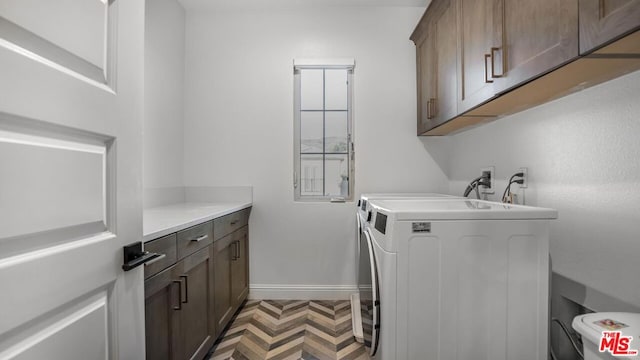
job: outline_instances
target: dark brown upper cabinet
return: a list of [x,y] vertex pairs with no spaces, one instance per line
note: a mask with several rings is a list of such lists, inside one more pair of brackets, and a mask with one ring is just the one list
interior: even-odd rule
[[640,27],[640,1],[636,0],[579,0],[580,32],[580,54],[587,54],[612,40],[636,30]]
[[[458,16],[459,48],[458,81],[460,85],[458,113],[462,113],[492,98],[497,94],[527,81],[576,58],[578,54],[578,10],[576,1],[560,0],[518,1],[514,0],[458,0],[459,11]],[[491,117],[499,114],[483,114]]]
[[576,0],[540,0],[532,1],[510,0],[496,1],[495,15],[502,24],[501,44],[496,44],[497,50],[491,54],[492,71],[497,92],[503,92],[545,73],[578,57],[578,6]]
[[418,128],[419,133],[423,132],[445,122],[457,114],[457,85],[456,74],[457,52],[457,25],[455,0],[438,1],[427,15],[429,19],[423,19],[427,25],[425,28],[417,28],[411,38],[417,44],[418,103],[418,111],[419,115]]
[[418,134],[434,136],[451,134],[546,102],[640,69],[640,0],[433,0],[411,36],[416,45],[418,110]]
[[495,62],[491,55],[496,55],[502,43],[502,27],[499,21],[501,17],[494,8],[495,0],[458,0],[458,32],[459,36],[458,47],[458,71],[457,76],[460,86],[458,94],[458,112],[464,112],[490,99],[495,95],[494,82]]
[[418,115],[418,134],[423,133],[435,125],[432,107],[432,103],[436,100],[435,89],[435,84],[434,67],[435,59],[434,42],[429,31],[416,43],[417,61],[417,77]]

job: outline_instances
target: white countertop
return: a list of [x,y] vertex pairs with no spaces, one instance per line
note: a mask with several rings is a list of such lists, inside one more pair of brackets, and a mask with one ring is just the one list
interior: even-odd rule
[[181,203],[158,207],[151,208],[143,210],[143,241],[145,242],[179,231],[204,222],[238,211],[252,206],[252,202],[229,202],[217,203]]

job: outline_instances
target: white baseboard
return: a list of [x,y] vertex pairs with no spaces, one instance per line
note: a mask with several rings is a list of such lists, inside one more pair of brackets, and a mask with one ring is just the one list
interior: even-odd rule
[[249,299],[289,300],[349,300],[351,294],[356,293],[359,289],[354,285],[292,285],[258,284],[250,284]]

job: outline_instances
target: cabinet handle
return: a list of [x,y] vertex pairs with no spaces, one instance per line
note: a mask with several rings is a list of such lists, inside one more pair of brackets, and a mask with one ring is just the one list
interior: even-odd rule
[[149,266],[156,262],[157,262],[161,260],[166,257],[166,254],[157,254],[160,255],[156,257],[151,260],[144,263],[145,266]]
[[188,276],[186,275],[181,275],[180,278],[183,279],[184,279],[185,285],[185,300],[181,302],[183,303],[188,303]]
[[198,242],[199,242],[208,238],[208,235],[205,234],[191,240],[191,241]]
[[427,119],[433,119],[435,116],[435,105],[436,99],[434,98],[430,98],[427,102]]
[[234,220],[230,222],[231,227],[232,226],[238,223],[239,220]]
[[231,259],[232,261],[236,261],[237,260],[236,256],[236,252],[235,247],[236,243],[234,242],[233,242],[229,245],[231,246],[232,244],[234,248],[232,253],[231,254]]
[[599,18],[601,19],[605,17],[605,1],[603,0],[599,0]]
[[182,308],[182,304],[181,300],[182,296],[182,282],[178,280],[173,280],[172,283],[177,283],[178,285],[178,290],[179,294],[178,301],[178,306],[173,306],[173,310],[181,310]]
[[438,99],[436,98],[432,98],[431,101],[431,113],[432,119],[438,116]]
[[484,61],[485,79],[485,83],[493,83],[493,80],[489,80],[488,76],[489,74],[487,63],[487,59],[488,60],[492,62],[492,55],[490,54],[485,54],[484,57]]
[[495,54],[496,52],[501,50],[501,48],[497,47],[492,47],[491,50],[491,77],[494,78],[498,78],[503,77],[504,73],[504,70],[501,71],[503,72],[499,75],[498,76],[495,72],[495,65],[494,67],[495,61]]
[[236,241],[236,245],[237,253],[236,260],[241,258],[240,253],[240,241],[238,241],[240,240]]

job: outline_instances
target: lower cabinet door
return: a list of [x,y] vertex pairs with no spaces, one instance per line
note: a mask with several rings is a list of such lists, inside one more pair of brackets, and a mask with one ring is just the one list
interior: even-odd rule
[[217,336],[221,333],[233,314],[233,308],[231,298],[231,263],[234,249],[232,233],[214,242],[212,251],[213,255],[214,297],[214,312],[216,335]]
[[180,341],[181,337],[181,328],[180,313],[181,307],[180,296],[181,286],[180,281],[174,279],[173,273],[175,265],[161,272],[149,279],[145,281],[145,295],[146,359],[151,360],[174,360],[181,359],[183,352]]
[[232,258],[231,269],[231,292],[232,306],[235,308],[241,305],[248,293],[248,261],[247,257],[248,251],[248,235],[247,226],[234,233],[234,238],[233,247],[235,252]]
[[203,249],[187,257],[173,266],[149,278],[145,283],[145,317],[146,339],[146,359],[151,360],[164,360],[203,359],[215,339],[214,329],[210,320],[212,316],[211,301],[211,283],[212,265],[209,249]]
[[184,346],[183,359],[203,359],[215,339],[214,329],[210,325],[209,321],[211,309],[210,289],[211,283],[212,264],[209,249],[205,248],[187,257],[177,264],[177,278],[182,282],[183,286],[181,297],[182,308],[181,315],[181,333]]

